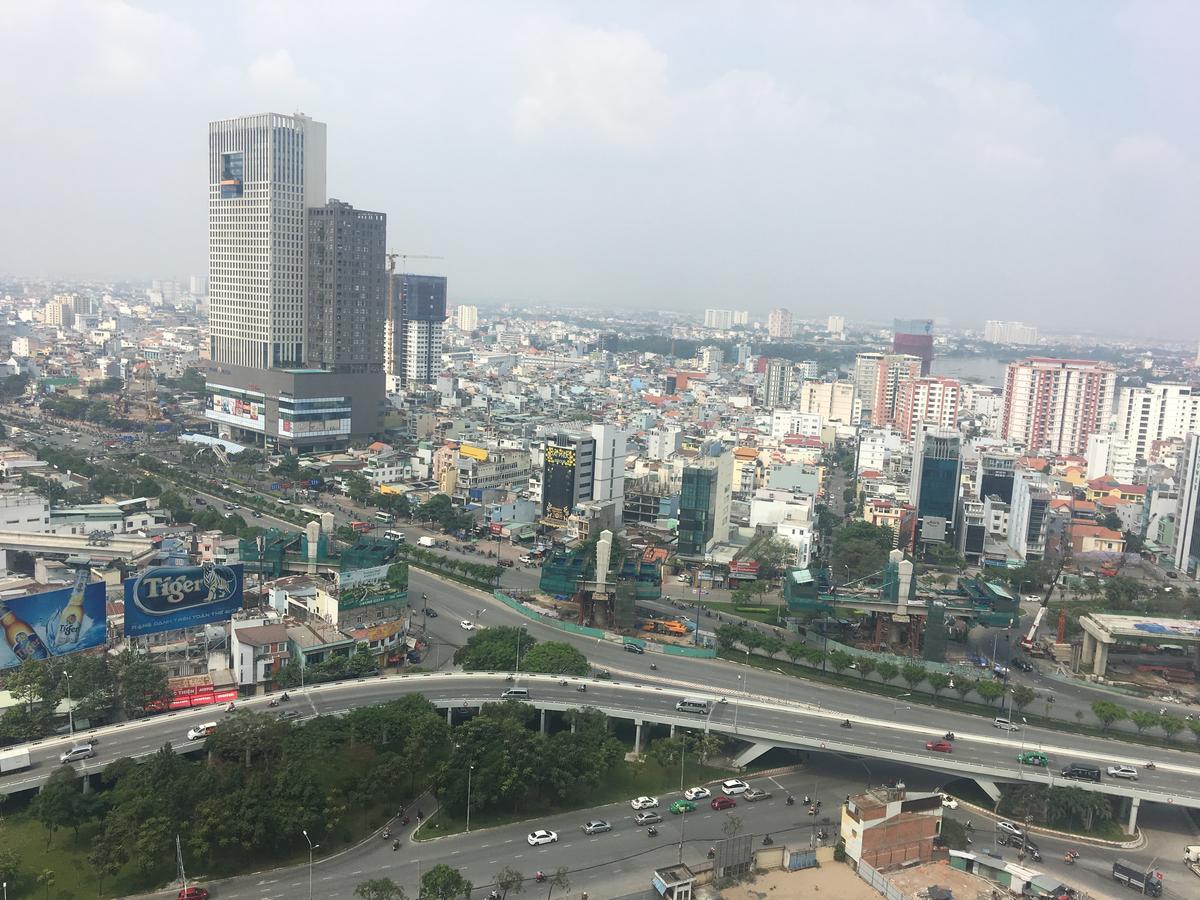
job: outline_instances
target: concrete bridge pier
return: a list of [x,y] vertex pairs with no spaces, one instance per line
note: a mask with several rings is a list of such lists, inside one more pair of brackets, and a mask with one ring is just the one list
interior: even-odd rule
[[1001,793],[999,788],[995,781],[977,776],[974,779],[980,788],[997,804],[1001,798]]
[[670,724],[669,737],[674,739],[676,727],[674,723]]
[[540,730],[541,734],[545,735],[547,731],[547,710],[543,707],[540,711]]
[[452,719],[453,711],[453,707],[447,705],[446,712],[446,718],[448,727],[453,725]]
[[1140,798],[1132,797],[1134,798],[1126,798],[1125,802],[1127,811],[1127,831],[1131,834],[1135,834],[1137,825],[1138,813],[1140,805]]
[[643,721],[639,719],[635,719],[635,743],[633,751],[635,755],[641,755],[641,745]]
[[734,763],[739,768],[743,768],[751,763],[766,752],[774,748],[773,744],[761,743],[752,743],[735,758]]

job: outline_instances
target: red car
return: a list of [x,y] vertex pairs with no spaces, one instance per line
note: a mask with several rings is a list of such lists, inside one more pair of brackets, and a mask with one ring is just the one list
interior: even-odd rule
[[189,888],[179,890],[177,900],[208,900],[209,894],[206,888],[200,887],[187,887]]
[[926,743],[926,749],[937,752],[947,753],[951,753],[953,748],[951,743],[945,740],[940,740],[936,741],[931,741]]
[[736,806],[736,802],[732,798],[725,796],[719,796],[711,800],[710,806],[713,810],[724,810],[732,808]]

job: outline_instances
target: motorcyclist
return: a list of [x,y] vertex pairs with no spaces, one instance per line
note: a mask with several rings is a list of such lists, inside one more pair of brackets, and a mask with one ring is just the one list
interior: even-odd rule
[[535,874],[535,881],[539,883],[543,882],[545,879],[545,874],[539,869]]
[[841,727],[848,728],[852,727],[851,721],[847,718],[841,723]]

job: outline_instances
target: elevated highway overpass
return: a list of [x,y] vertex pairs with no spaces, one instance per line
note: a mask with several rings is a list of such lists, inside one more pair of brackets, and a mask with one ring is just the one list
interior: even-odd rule
[[37,555],[50,556],[87,556],[100,564],[122,559],[138,564],[151,558],[156,550],[151,538],[119,534],[66,535],[58,534],[0,530],[0,567],[6,563],[5,557],[8,552],[22,551]]
[[[500,700],[503,691],[515,683],[531,692],[527,702],[540,710],[544,729],[547,712],[592,708],[612,717],[633,721],[639,750],[646,727],[656,725],[730,735],[749,744],[744,760],[773,747],[853,755],[866,760],[891,760],[978,781],[988,789],[1001,782],[1073,786],[1126,799],[1130,831],[1136,824],[1138,808],[1143,800],[1200,809],[1200,760],[1181,751],[1156,751],[1156,770],[1139,772],[1139,780],[1063,781],[1057,770],[1070,762],[1087,762],[1103,768],[1118,763],[1142,766],[1136,745],[1051,732],[1013,734],[991,730],[982,719],[915,708],[885,719],[851,714],[852,729],[840,726],[846,713],[802,702],[698,690],[692,685],[665,680],[607,681],[571,678],[519,675],[513,683],[502,673],[445,673],[380,677],[320,685],[296,693],[284,709],[295,709],[306,716],[340,714],[352,708],[384,702],[411,693],[422,693],[450,718]],[[99,738],[97,757],[77,766],[81,773],[93,773],[119,757],[149,755],[168,742],[183,752],[201,750],[203,742],[187,742],[186,731],[195,724],[228,716],[221,706],[165,714],[88,733]],[[38,788],[58,765],[58,756],[73,740],[64,737],[29,744],[32,768],[0,777],[0,792],[11,793]],[[676,711],[675,702],[685,697],[704,697],[713,701],[707,716]],[[1039,749],[1050,757],[1049,769],[1021,766],[1015,761],[1022,749]],[[953,754],[926,751],[925,742],[939,738],[947,726],[956,731]],[[237,708],[267,713],[267,697],[238,702]],[[586,694],[576,689],[586,683]]]

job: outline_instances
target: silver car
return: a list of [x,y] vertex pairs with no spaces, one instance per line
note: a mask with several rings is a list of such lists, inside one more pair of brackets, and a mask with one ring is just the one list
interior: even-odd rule
[[584,834],[593,835],[605,832],[611,831],[611,827],[610,823],[604,820],[593,820],[586,823],[583,827]]
[[1122,778],[1132,780],[1137,780],[1138,774],[1135,767],[1127,765],[1114,765],[1107,767],[1107,771],[1108,777]]

